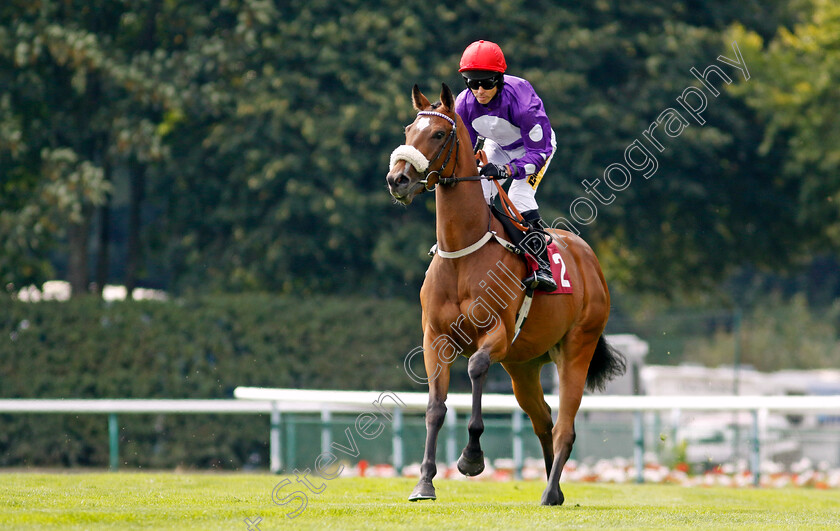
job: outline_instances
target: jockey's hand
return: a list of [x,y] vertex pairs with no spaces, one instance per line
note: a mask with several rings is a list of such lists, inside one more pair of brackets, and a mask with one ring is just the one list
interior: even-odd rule
[[482,167],[480,171],[480,175],[487,177],[491,179],[505,179],[509,177],[509,171],[505,165],[503,165],[492,163],[487,163]]

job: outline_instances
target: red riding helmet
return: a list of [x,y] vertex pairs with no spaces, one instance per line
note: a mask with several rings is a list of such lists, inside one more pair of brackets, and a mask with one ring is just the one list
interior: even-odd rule
[[477,70],[490,71],[502,73],[506,71],[506,62],[501,48],[495,43],[489,41],[479,40],[469,45],[462,54],[459,67],[459,72],[471,70]]

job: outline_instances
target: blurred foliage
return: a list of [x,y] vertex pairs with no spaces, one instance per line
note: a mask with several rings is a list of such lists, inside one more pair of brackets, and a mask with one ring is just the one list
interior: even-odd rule
[[797,193],[788,197],[796,208],[798,224],[805,226],[828,247],[836,251],[840,243],[840,130],[836,118],[840,112],[837,88],[840,84],[840,4],[830,0],[802,0],[803,20],[792,28],[783,28],[771,39],[765,39],[741,25],[735,25],[730,37],[744,43],[745,59],[767,78],[761,83],[750,83],[737,86],[734,92],[742,96],[758,113],[766,124],[760,152],[770,157],[773,150],[781,148],[787,153],[775,178],[779,182],[797,183]]
[[739,330],[722,327],[718,328],[713,335],[693,340],[686,345],[684,359],[710,366],[733,365],[736,341],[740,342],[741,363],[765,372],[787,369],[836,368],[840,359],[840,300],[830,307],[816,312],[810,308],[804,295],[797,295],[791,300],[782,302],[778,297],[768,298],[766,305],[757,308],[745,318]]
[[734,364],[736,359],[736,337],[740,337],[741,362],[762,371],[796,369],[839,368],[840,361],[840,303],[837,298],[836,274],[840,265],[835,257],[819,257],[802,273],[793,277],[743,268],[716,290],[700,295],[679,294],[676,301],[666,302],[661,295],[620,293],[613,297],[613,306],[606,333],[634,333],[649,343],[650,350],[645,363],[673,365],[684,363],[712,366]]
[[[359,388],[406,388],[414,385],[403,372],[403,357],[420,342],[419,307],[408,302],[356,297],[332,298],[320,295],[303,300],[292,297],[274,297],[266,295],[230,295],[171,302],[104,302],[91,296],[64,302],[26,303],[6,300],[0,319],[0,333],[5,339],[0,345],[0,397],[129,397],[208,398],[229,397],[235,385],[348,389]],[[13,378],[13,374],[28,374],[38,366],[38,382]]]
[[27,2],[15,0],[0,6],[0,82],[4,89],[0,104],[0,165],[2,169],[0,205],[4,217],[0,221],[4,244],[0,266],[0,282],[21,285],[45,280],[53,271],[49,253],[57,248],[70,257],[68,276],[81,291],[86,290],[88,237],[95,208],[105,203],[112,176],[107,168],[163,159],[166,150],[151,125],[166,107],[173,105],[174,90],[156,61],[148,39],[149,25],[138,31],[131,22],[156,16],[161,0],[145,3],[145,12],[133,12],[141,3],[128,1],[45,1]]
[[[676,138],[664,139],[657,172],[645,180],[638,171],[610,205],[598,205],[597,222],[577,227],[598,253],[615,297],[609,332],[636,332],[652,344],[648,363],[727,363],[733,351],[734,308],[744,308],[742,361],[761,369],[837,366],[840,226],[840,137],[836,123],[840,74],[840,8],[832,0],[700,1],[652,0],[565,2],[510,0],[433,5],[421,0],[200,0],[7,0],[0,6],[0,285],[9,291],[54,278],[70,278],[84,291],[97,258],[110,282],[162,288],[185,297],[169,303],[107,303],[89,296],[65,304],[0,301],[0,397],[222,398],[238,385],[348,389],[417,389],[403,372],[403,356],[421,342],[417,298],[435,238],[432,194],[405,208],[393,204],[383,183],[390,152],[404,141],[403,127],[414,118],[409,91],[416,82],[433,100],[443,82],[460,91],[457,62],[465,46],[478,38],[497,41],[505,51],[510,74],[527,78],[544,100],[559,146],[538,194],[544,220],[569,217],[569,205],[611,164],[667,109],[686,88],[702,86],[689,71],[717,64],[734,82],[727,87],[714,76],[702,127],[693,122]],[[163,416],[122,418],[124,459],[130,466],[242,466],[255,451],[264,457],[267,419]],[[0,415],[0,465],[105,464],[106,423],[98,417]],[[733,40],[742,52],[751,78],[716,59],[733,56]],[[499,391],[508,381],[496,366],[487,388]],[[453,372],[453,390],[466,390],[470,384],[461,370]],[[805,279],[787,276],[806,263]]]
[[[219,348],[234,357],[241,343],[258,350],[272,385],[330,387],[397,383],[399,358],[377,366],[383,380],[331,380],[329,363],[307,359],[311,352],[343,352],[349,364],[362,363],[375,339],[388,356],[403,355],[421,340],[401,327],[419,323],[418,291],[428,264],[427,250],[434,241],[434,203],[430,193],[407,209],[393,204],[383,183],[390,151],[404,141],[403,127],[414,118],[409,91],[415,82],[433,98],[442,81],[459,90],[458,59],[466,44],[482,37],[502,44],[511,74],[528,78],[542,97],[557,134],[558,149],[538,195],[544,220],[568,217],[571,201],[587,195],[581,182],[599,178],[654,121],[689,87],[702,86],[689,71],[717,64],[734,82],[711,78],[721,95],[707,93],[706,124],[691,123],[677,138],[664,138],[657,172],[645,180],[638,171],[610,205],[600,205],[596,222],[578,227],[598,253],[614,295],[614,327],[637,332],[652,342],[660,363],[684,351],[692,325],[650,320],[668,303],[710,308],[751,307],[804,262],[820,284],[807,286],[809,301],[828,306],[840,293],[840,273],[835,256],[839,241],[836,117],[837,7],[818,0],[558,2],[510,0],[432,6],[419,0],[315,1],[222,0],[185,3],[160,0],[9,0],[0,7],[0,283],[9,291],[56,277],[74,277],[84,289],[94,257],[109,266],[110,281],[164,288],[189,300],[240,292],[296,295],[295,302],[243,302],[236,333],[199,332],[210,323],[233,323],[229,307],[217,315],[193,301],[195,316],[172,315],[163,321],[192,323],[187,330],[162,328],[149,337],[143,324],[119,330],[122,359],[132,369],[110,383],[89,383],[100,396],[142,396],[165,391],[193,397],[225,392],[225,385],[204,381],[198,387],[158,357],[216,375],[225,373],[208,366],[205,351]],[[68,323],[64,351],[56,345],[38,365],[62,367],[73,356],[108,359],[101,340],[78,338]],[[123,391],[135,364],[147,363],[186,382]],[[382,315],[360,311],[368,297],[394,297],[392,310]],[[733,40],[744,54],[751,79],[716,58],[733,56]],[[54,314],[49,322],[102,317],[104,310],[89,300],[76,317]],[[17,341],[6,345],[12,358],[37,355],[36,348]],[[699,330],[713,334],[725,319],[711,311]],[[359,307],[322,298],[336,293]],[[13,322],[9,309],[3,304],[0,318]],[[283,351],[282,365],[268,354]]]
[[[174,302],[138,302],[106,303],[89,295],[66,302],[27,303],[4,300],[0,321],[0,397],[9,398],[230,398],[236,385],[329,389],[418,390],[403,370],[403,357],[420,342],[419,309],[416,304],[351,297],[342,299],[319,296],[304,300],[256,295],[243,295],[192,299]],[[195,466],[240,467],[254,451],[260,453],[266,463],[267,420],[249,416],[121,415],[122,456],[130,466],[152,467]],[[107,424],[101,415],[0,415],[0,466],[39,465],[105,465],[107,461]],[[218,456],[226,456],[229,461],[217,462]]]
[[[125,0],[12,0],[0,8],[0,163],[2,167],[0,279],[20,287],[86,264],[63,256],[97,252],[120,275],[132,275],[114,264],[139,255],[141,284],[182,292],[257,290],[285,293],[348,292],[415,296],[427,264],[425,252],[433,241],[433,204],[429,198],[406,210],[392,205],[383,183],[389,152],[403,141],[402,129],[413,117],[408,91],[414,83],[434,95],[442,82],[461,88],[456,64],[466,44],[481,37],[500,42],[508,57],[509,73],[528,78],[542,96],[558,136],[558,150],[539,194],[545,220],[566,216],[572,200],[586,194],[580,182],[599,178],[610,163],[623,161],[624,150],[689,86],[700,85],[688,69],[703,70],[721,54],[732,57],[728,28],[735,24],[754,39],[772,39],[778,28],[793,28],[802,12],[789,2],[649,1],[574,3],[510,0],[488,4],[474,0],[431,7],[424,1],[301,1],[232,0],[191,3]],[[608,206],[600,205],[597,222],[579,228],[602,258],[610,283],[617,289],[666,293],[707,289],[735,267],[745,264],[786,268],[828,238],[810,219],[804,219],[790,197],[810,197],[810,189],[829,186],[808,176],[780,179],[778,170],[796,160],[798,147],[765,132],[768,118],[728,92],[709,98],[705,126],[693,125],[664,145],[657,173],[647,180],[634,172],[632,183]],[[108,222],[115,251],[108,257],[105,244],[65,237],[66,213],[39,193],[47,178],[44,153],[71,152],[78,165],[102,173],[102,179],[80,181],[71,211],[84,213],[80,230]],[[140,206],[141,248],[125,251],[125,204]],[[746,57],[752,76],[746,87],[762,87],[778,76],[754,54]],[[97,221],[95,208],[115,207],[111,220]],[[739,71],[718,62],[735,80]],[[143,192],[129,194],[131,182]]]

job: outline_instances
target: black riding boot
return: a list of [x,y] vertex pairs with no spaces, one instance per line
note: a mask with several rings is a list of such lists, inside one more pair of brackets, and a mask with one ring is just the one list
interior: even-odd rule
[[543,235],[545,234],[542,228],[542,221],[539,213],[537,209],[522,212],[523,219],[529,223],[529,229],[525,236],[524,241],[535,241],[538,234],[541,239],[543,245],[528,245],[526,251],[534,255],[537,260],[539,269],[523,283],[530,286],[537,290],[552,292],[557,289],[557,285],[553,278],[550,265],[550,259],[548,255],[548,249]]

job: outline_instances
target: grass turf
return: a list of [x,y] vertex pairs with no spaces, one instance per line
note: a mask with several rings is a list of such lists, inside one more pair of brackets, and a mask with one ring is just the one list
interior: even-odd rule
[[[405,500],[417,480],[407,479],[342,478],[326,481],[310,477],[314,486],[326,486],[321,494],[313,494],[292,478],[264,474],[200,473],[68,473],[0,472],[0,529],[203,529],[249,530],[267,531],[274,529],[472,529],[601,528],[648,529],[840,529],[840,494],[836,490],[697,488],[664,485],[562,484],[567,503],[561,507],[541,507],[538,503],[544,484],[540,482],[516,482],[436,481],[438,501],[411,503]],[[291,484],[278,491],[280,499],[299,489],[308,492],[308,506],[294,519],[285,516],[300,506],[296,500],[284,506],[272,502],[272,490],[284,479],[291,479]]]

